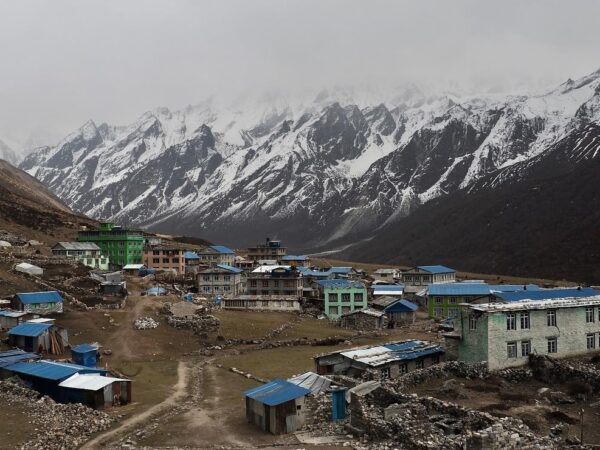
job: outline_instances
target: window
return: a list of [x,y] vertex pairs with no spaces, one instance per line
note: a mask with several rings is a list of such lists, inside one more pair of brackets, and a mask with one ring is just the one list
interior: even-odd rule
[[257,280],[250,280],[250,287],[257,287]]
[[594,308],[592,307],[587,307],[586,310],[586,323],[592,323],[595,321]]
[[521,344],[521,355],[522,357],[526,357],[530,354],[531,348],[531,342],[529,341],[522,341]]
[[510,358],[516,358],[517,356],[517,343],[515,342],[511,342],[507,343],[507,357]]
[[438,305],[443,303],[442,297],[435,297],[435,304],[439,304]]
[[506,318],[507,316],[507,330],[516,330],[516,314],[514,313],[507,313]]
[[338,311],[338,307],[336,306],[330,306],[329,309],[329,314],[332,315],[337,315]]
[[204,286],[204,291],[206,292],[210,292],[211,288],[210,286]]
[[336,293],[330,293],[329,295],[328,293],[328,298],[329,302],[337,302],[338,300],[338,294]]
[[154,251],[152,252],[154,256],[156,256],[160,255],[160,252],[156,250],[152,250]]
[[163,264],[167,264],[171,261],[170,260],[169,258],[164,258],[162,259],[163,263]]
[[153,258],[153,262],[154,264],[158,264],[160,263],[160,259],[158,258]]
[[530,329],[530,319],[529,312],[523,312],[521,313],[520,314],[520,323],[521,329]]
[[421,360],[416,360],[415,365],[417,369],[421,369],[424,368],[424,360],[420,359]]
[[203,281],[207,282],[210,281],[210,276],[208,275],[203,275]]
[[449,317],[453,318],[457,318],[459,315],[459,310],[456,308],[449,308],[449,314],[448,312]]
[[452,304],[456,304],[457,302],[457,298],[455,297],[450,297],[450,303]]
[[390,377],[390,368],[388,367],[381,369],[381,378],[384,379],[389,379]]
[[223,278],[224,281],[229,282],[230,280],[230,275],[224,275]]
[[557,353],[557,339],[555,338],[548,338],[547,341],[548,353],[550,354]]
[[442,317],[443,315],[443,309],[441,308],[435,308],[434,311],[434,316],[437,317]]
[[399,369],[401,374],[406,374],[408,371],[408,367],[406,363],[399,365]]
[[556,326],[556,310],[548,310],[547,313],[547,325],[550,326]]
[[355,293],[354,296],[354,301],[357,302],[362,302],[363,300],[363,294],[361,293]]
[[342,302],[350,302],[350,293],[343,293],[342,292],[341,297]]
[[587,334],[586,338],[587,342],[587,348],[588,350],[593,349],[595,349],[596,345],[596,338],[595,334]]
[[268,287],[269,283],[268,284],[268,280],[262,280],[262,287]]
[[179,263],[179,258],[176,257],[172,259],[172,262],[175,263]]
[[469,329],[472,330],[472,331],[477,329],[477,321],[475,317],[476,316],[470,315],[469,318]]

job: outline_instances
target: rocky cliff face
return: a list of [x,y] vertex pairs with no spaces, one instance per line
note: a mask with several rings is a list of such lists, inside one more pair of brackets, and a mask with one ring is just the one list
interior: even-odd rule
[[241,102],[229,108],[209,102],[173,112],[163,107],[147,113],[126,128],[89,122],[54,147],[41,148],[27,158],[20,166],[43,182],[74,209],[91,216],[168,231],[197,235],[239,246],[268,235],[284,238],[290,245],[300,248],[324,246],[374,235],[377,231],[413,213],[421,205],[455,192],[492,189],[522,172],[523,165],[545,158],[552,146],[573,132],[600,122],[600,71],[575,81],[570,80],[544,95],[508,97],[426,97],[417,90],[408,90],[383,102],[355,101],[352,96],[323,92],[308,102],[296,102],[280,97]]

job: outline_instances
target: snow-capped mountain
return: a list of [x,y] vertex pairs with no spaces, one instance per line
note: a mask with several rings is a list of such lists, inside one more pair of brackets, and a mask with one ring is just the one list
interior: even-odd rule
[[92,216],[162,230],[197,235],[238,245],[269,235],[286,239],[290,245],[307,248],[363,236],[412,213],[419,205],[458,190],[471,188],[495,171],[505,172],[535,158],[543,158],[546,151],[575,130],[600,122],[600,70],[576,81],[570,80],[543,95],[453,97],[449,96],[427,96],[413,86],[374,100],[348,91],[324,91],[306,101],[284,96],[247,97],[227,106],[211,100],[176,112],[162,107],[144,114],[134,123],[123,128],[89,121],[54,147],[40,148],[24,160],[20,167],[41,180],[74,209]]
[[18,164],[21,158],[19,156],[12,148],[1,139],[0,140],[0,159],[4,159],[12,164]]

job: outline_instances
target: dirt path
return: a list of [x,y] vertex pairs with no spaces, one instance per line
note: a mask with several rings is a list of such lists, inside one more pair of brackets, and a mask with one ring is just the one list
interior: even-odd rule
[[186,389],[188,384],[190,369],[186,362],[180,361],[178,367],[178,380],[174,387],[173,393],[162,402],[137,415],[131,417],[127,419],[118,427],[98,436],[81,447],[82,450],[90,450],[105,447],[113,441],[120,435],[127,432],[146,421],[151,417],[168,407],[173,406],[186,395]]

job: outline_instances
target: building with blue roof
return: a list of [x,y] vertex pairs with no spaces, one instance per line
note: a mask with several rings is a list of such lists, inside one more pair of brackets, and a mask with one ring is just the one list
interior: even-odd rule
[[402,283],[406,286],[407,292],[417,292],[423,287],[437,283],[445,283],[454,282],[456,279],[456,270],[440,265],[430,265],[426,266],[417,266],[401,273]]
[[191,251],[185,251],[184,254],[184,259],[185,257],[186,261],[191,260],[198,260],[201,258],[195,252]]
[[367,308],[367,290],[364,284],[360,282],[342,279],[329,279],[318,281],[316,285],[319,297],[323,302],[325,315],[330,319],[335,320],[344,315],[359,309]]
[[246,420],[260,427],[263,431],[277,434],[292,433],[302,428],[305,422],[305,397],[312,392],[308,389],[281,379],[276,379],[270,382],[244,392],[246,400]]
[[288,265],[296,267],[305,266],[310,264],[310,257],[305,255],[285,255],[280,258],[281,265],[282,264]]
[[60,362],[41,360],[43,361],[25,362],[20,362],[6,367],[3,369],[18,377],[25,382],[25,384],[39,392],[52,398],[57,401],[61,401],[61,390],[59,387],[59,383],[76,374],[95,374],[106,375],[107,371],[103,369],[99,369]]
[[207,269],[199,271],[196,277],[198,294],[212,297],[221,296],[235,297],[243,292],[242,270],[231,265],[223,263]]
[[234,266],[235,260],[235,252],[230,248],[220,245],[212,245],[201,250],[197,250],[196,253],[199,258],[199,264],[210,267],[215,267],[221,264],[225,264],[230,266]]
[[44,292],[18,293],[13,297],[12,304],[12,308],[18,311],[22,311],[35,314],[44,315],[63,312],[63,306],[64,300],[58,291],[46,291]]
[[40,323],[26,322],[11,328],[8,332],[9,344],[29,352],[39,352],[44,351],[53,354],[61,354],[68,345],[68,334],[66,330],[56,326],[52,323]]
[[4,368],[20,362],[24,362],[37,360],[41,357],[37,353],[27,352],[20,349],[11,350],[0,352],[0,380],[7,378],[13,375],[8,371],[4,370]]
[[71,348],[71,357],[74,363],[81,366],[90,367],[96,367],[98,352],[99,347],[98,344],[81,344]]
[[505,302],[512,302],[530,300],[534,301],[547,300],[552,300],[568,298],[585,298],[594,297],[600,295],[600,291],[592,288],[558,288],[556,289],[541,289],[532,291],[528,290],[513,292],[494,292],[495,299]]
[[354,348],[349,350],[342,350],[320,355],[314,358],[317,374],[341,374],[359,377],[366,371],[371,370],[379,379],[395,378],[413,370],[429,367],[442,361],[445,355],[445,349],[437,344],[419,340],[408,340],[379,345],[374,345]]

